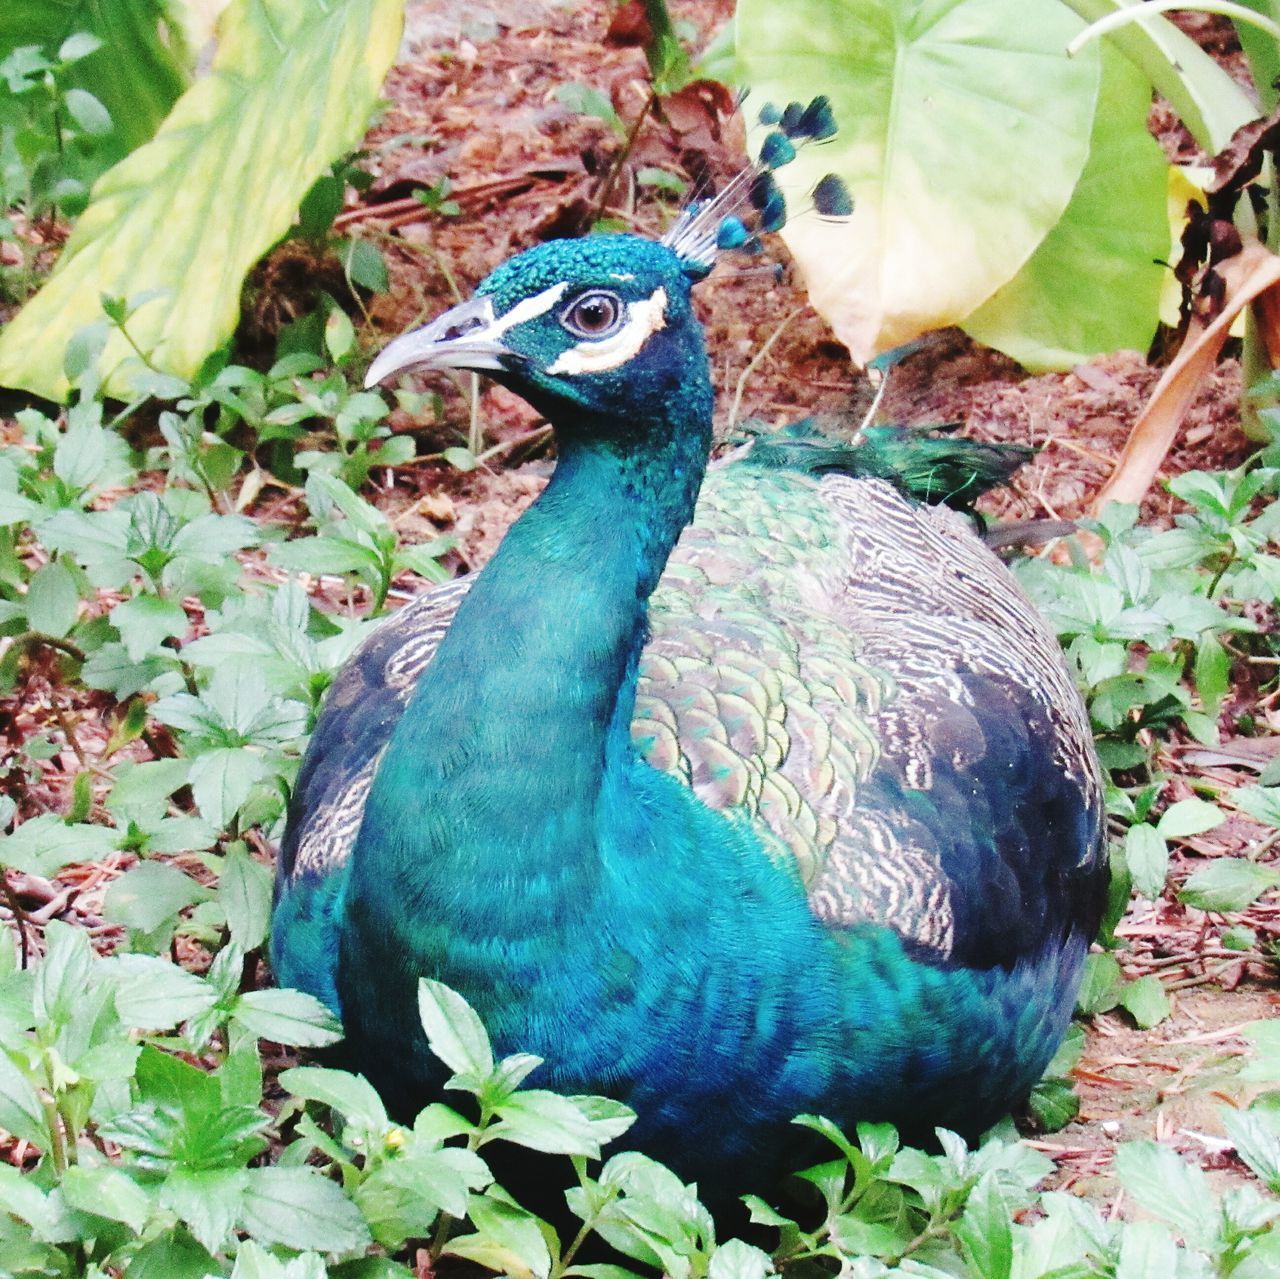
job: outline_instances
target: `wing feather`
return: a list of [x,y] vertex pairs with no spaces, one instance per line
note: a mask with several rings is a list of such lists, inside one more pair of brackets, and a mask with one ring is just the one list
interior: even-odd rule
[[[1044,928],[1066,916],[1086,922],[1101,892],[1101,790],[1086,717],[1053,637],[1005,568],[953,513],[915,505],[878,480],[805,476],[733,463],[711,469],[693,523],[681,539],[650,605],[651,634],[641,665],[632,739],[649,764],[682,780],[709,806],[753,823],[770,855],[793,861],[818,917],[835,929],[873,920],[889,925],[922,950],[981,964],[1008,963],[1044,943]],[[283,875],[328,873],[349,857],[381,751],[469,585],[464,579],[427,592],[379,627],[335,682],[298,781],[282,856]]]

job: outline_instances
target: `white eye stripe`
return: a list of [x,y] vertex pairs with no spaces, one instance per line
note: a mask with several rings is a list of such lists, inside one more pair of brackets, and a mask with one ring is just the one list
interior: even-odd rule
[[568,282],[562,282],[521,301],[514,306],[505,314],[491,321],[482,333],[485,338],[498,338],[509,329],[545,314],[555,307],[569,287]]
[[627,320],[615,333],[601,340],[586,340],[564,351],[546,370],[550,374],[579,374],[604,372],[619,367],[635,356],[653,334],[666,326],[667,294],[659,287],[649,298],[627,304]]

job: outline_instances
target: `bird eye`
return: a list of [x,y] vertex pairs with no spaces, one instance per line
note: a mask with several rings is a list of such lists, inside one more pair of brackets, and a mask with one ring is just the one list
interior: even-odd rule
[[576,336],[590,339],[604,336],[614,329],[622,315],[622,302],[614,293],[596,290],[584,294],[573,302],[561,317],[563,325]]

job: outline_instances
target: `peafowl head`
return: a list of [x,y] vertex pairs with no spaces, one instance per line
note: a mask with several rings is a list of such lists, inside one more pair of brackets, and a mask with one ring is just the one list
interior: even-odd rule
[[426,326],[395,339],[376,359],[365,380],[369,386],[401,372],[454,369],[482,371],[520,395],[551,420],[615,420],[658,414],[682,390],[710,384],[700,325],[692,309],[692,279],[683,260],[667,245],[627,234],[547,242],[507,260],[481,282],[475,295]]
[[[710,376],[701,327],[692,308],[691,287],[709,274],[721,250],[759,251],[759,234],[779,230],[787,218],[786,201],[772,173],[795,158],[797,147],[834,137],[835,125],[827,99],[819,96],[806,105],[795,103],[780,111],[767,103],[758,116],[767,128],[758,161],[743,171],[715,198],[690,205],[659,242],[628,234],[549,242],[526,251],[501,264],[480,284],[474,297],[391,343],[372,364],[365,381],[368,387],[404,372],[452,369],[482,371],[517,393],[559,426],[580,423],[611,427],[657,418],[672,420],[680,403],[710,405]],[[841,179],[828,175],[810,191],[813,211],[825,218],[845,218],[853,204]]]

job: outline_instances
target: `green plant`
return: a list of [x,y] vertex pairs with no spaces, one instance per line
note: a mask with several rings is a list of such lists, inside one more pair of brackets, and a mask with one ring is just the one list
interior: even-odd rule
[[1270,641],[1246,615],[1248,601],[1273,602],[1280,561],[1266,549],[1280,514],[1271,502],[1253,510],[1260,497],[1274,491],[1276,472],[1264,467],[1215,475],[1194,471],[1171,480],[1169,488],[1193,507],[1190,514],[1178,516],[1174,528],[1161,532],[1136,526],[1136,509],[1113,504],[1091,527],[1106,548],[1098,569],[1082,560],[1068,567],[1040,559],[1025,562],[1020,571],[1024,584],[1059,633],[1085,693],[1106,767],[1131,769],[1147,763],[1149,733],[1179,722],[1201,741],[1216,741],[1218,716],[1228,693],[1233,648],[1243,656],[1255,649],[1270,652]]
[[[337,4],[234,1],[222,14],[220,42],[210,71],[180,98],[154,137],[104,176],[45,287],[0,334],[0,382],[60,400],[70,389],[58,355],[73,333],[96,316],[102,291],[128,297],[154,289],[157,295],[133,318],[134,338],[158,369],[188,379],[236,327],[242,278],[262,253],[288,231],[312,183],[358,140],[399,40],[402,0],[344,0]],[[104,358],[105,381],[113,393],[127,398],[136,390],[134,353],[116,331],[108,340]],[[226,216],[174,218],[175,207],[201,209],[208,200]],[[252,220],[235,216],[236,209],[255,208]],[[294,128],[300,117],[314,122],[314,128]]]
[[[798,1119],[827,1158],[799,1174],[808,1202],[794,1218],[756,1197],[748,1200],[752,1219],[777,1238],[771,1252],[738,1239],[722,1240],[695,1190],[649,1159],[626,1151],[601,1161],[603,1146],[625,1133],[635,1116],[617,1101],[563,1096],[526,1086],[542,1062],[523,1054],[496,1061],[484,1028],[462,998],[435,982],[420,983],[419,1009],[431,1048],[453,1073],[447,1084],[459,1104],[432,1103],[408,1126],[395,1123],[364,1079],[333,1068],[288,1068],[277,1079],[290,1099],[275,1116],[263,1106],[264,1076],[255,1039],[314,1046],[333,1041],[335,1027],[322,1008],[295,991],[240,991],[243,952],[238,940],[220,951],[204,978],[151,955],[94,956],[82,931],[50,927],[47,954],[30,979],[1,951],[0,1124],[42,1153],[32,1172],[0,1167],[0,1265],[14,1273],[88,1274],[408,1276],[395,1257],[420,1247],[433,1265],[450,1256],[491,1271],[553,1279],[622,1279],[656,1269],[676,1279],[760,1279],[772,1272],[810,1274],[815,1263],[858,1275],[1105,1276],[1127,1274],[1140,1254],[1175,1268],[1260,1279],[1276,1258],[1280,1204],[1249,1187],[1233,1190],[1215,1207],[1199,1171],[1154,1142],[1125,1145],[1117,1158],[1120,1181],[1157,1222],[1119,1223],[1070,1195],[1035,1190],[1051,1167],[1045,1157],[1000,1134],[974,1150],[942,1131],[940,1155],[902,1148],[888,1125],[860,1125],[854,1141],[818,1116]],[[485,1155],[495,1141],[564,1157],[569,1212],[579,1223],[568,1242],[494,1183]],[[1224,1116],[1246,1163],[1273,1191],[1280,1177],[1280,1139],[1264,1108]],[[612,1249],[616,1262],[583,1264],[578,1254],[591,1237]],[[203,1071],[178,1055],[203,1057]]]
[[[1152,261],[1168,257],[1169,235],[1165,211],[1166,163],[1145,129],[1151,82],[1122,57],[1101,58],[1096,47],[1068,59],[1065,46],[1081,25],[1061,0],[967,1],[923,8],[896,0],[876,0],[842,23],[821,3],[778,6],[759,0],[742,0],[736,17],[736,77],[751,87],[753,102],[807,100],[817,85],[830,95],[840,133],[827,145],[788,164],[777,176],[793,207],[806,207],[809,189],[827,171],[844,178],[854,198],[854,217],[836,225],[817,218],[794,218],[782,233],[806,274],[813,302],[860,362],[943,324],[964,322],[982,339],[1035,368],[1064,367],[1117,344],[1145,348],[1155,327],[1162,269]],[[1111,281],[1110,305],[1098,309],[1084,281]],[[748,106],[749,126],[757,146],[767,130]]]
[[[55,653],[62,679],[112,695],[117,707],[105,759],[76,781],[84,794],[65,815],[34,816],[0,839],[0,866],[49,877],[73,860],[119,850],[148,855],[232,848],[242,830],[277,822],[320,697],[368,624],[316,612],[296,580],[270,583],[244,554],[270,542],[270,556],[308,572],[338,572],[368,585],[379,608],[396,574],[409,570],[440,578],[436,557],[445,545],[401,547],[390,523],[314,458],[307,493],[323,532],[292,551],[282,532],[226,508],[225,495],[244,455],[203,426],[203,415],[215,410],[223,430],[251,420],[268,432],[274,396],[311,416],[297,395],[351,393],[283,371],[265,375],[223,368],[202,391],[167,384],[159,389],[179,399],[179,412],[163,411],[158,422],[167,444],[139,457],[106,419],[92,363],[78,372],[79,397],[61,419],[28,410],[19,415],[24,444],[0,451],[0,635],[10,636],[0,671],[5,688],[14,687],[34,653]],[[157,895],[117,920],[167,945],[179,914],[198,899],[190,881],[177,893],[172,874],[158,915]],[[30,741],[7,771],[15,794],[22,798],[39,775],[39,739]],[[156,758],[140,764],[117,752],[143,738]],[[61,717],[50,726],[83,757],[71,721]],[[367,425],[383,402],[366,395],[365,440],[386,429]],[[141,485],[145,469],[167,465],[160,488]],[[130,310],[121,304],[112,323],[126,324]],[[167,868],[149,865],[145,873],[156,881]],[[207,929],[216,898],[195,929]],[[102,804],[97,822],[87,821],[94,803]],[[337,470],[352,456],[337,454]]]
[[[53,76],[62,91],[84,93],[100,106],[88,108],[101,127],[93,133],[84,178],[89,181],[150,137],[191,80],[196,52],[190,45],[188,21],[192,16],[186,0],[97,0],[92,4],[51,4],[41,0],[9,0],[0,14],[0,62],[17,52],[29,61],[34,51],[47,61],[58,50]],[[5,112],[4,91],[0,88],[0,116]]]
[[95,154],[104,136],[112,131],[112,121],[104,105],[88,90],[67,84],[77,64],[97,50],[100,42],[87,32],[69,36],[51,55],[34,45],[15,48],[0,60],[0,242],[12,246],[14,260],[0,267],[0,288],[7,297],[23,299],[33,288],[35,250],[28,237],[18,233],[16,218],[26,227],[64,212],[74,215],[82,209],[88,195],[88,180],[94,170]]

